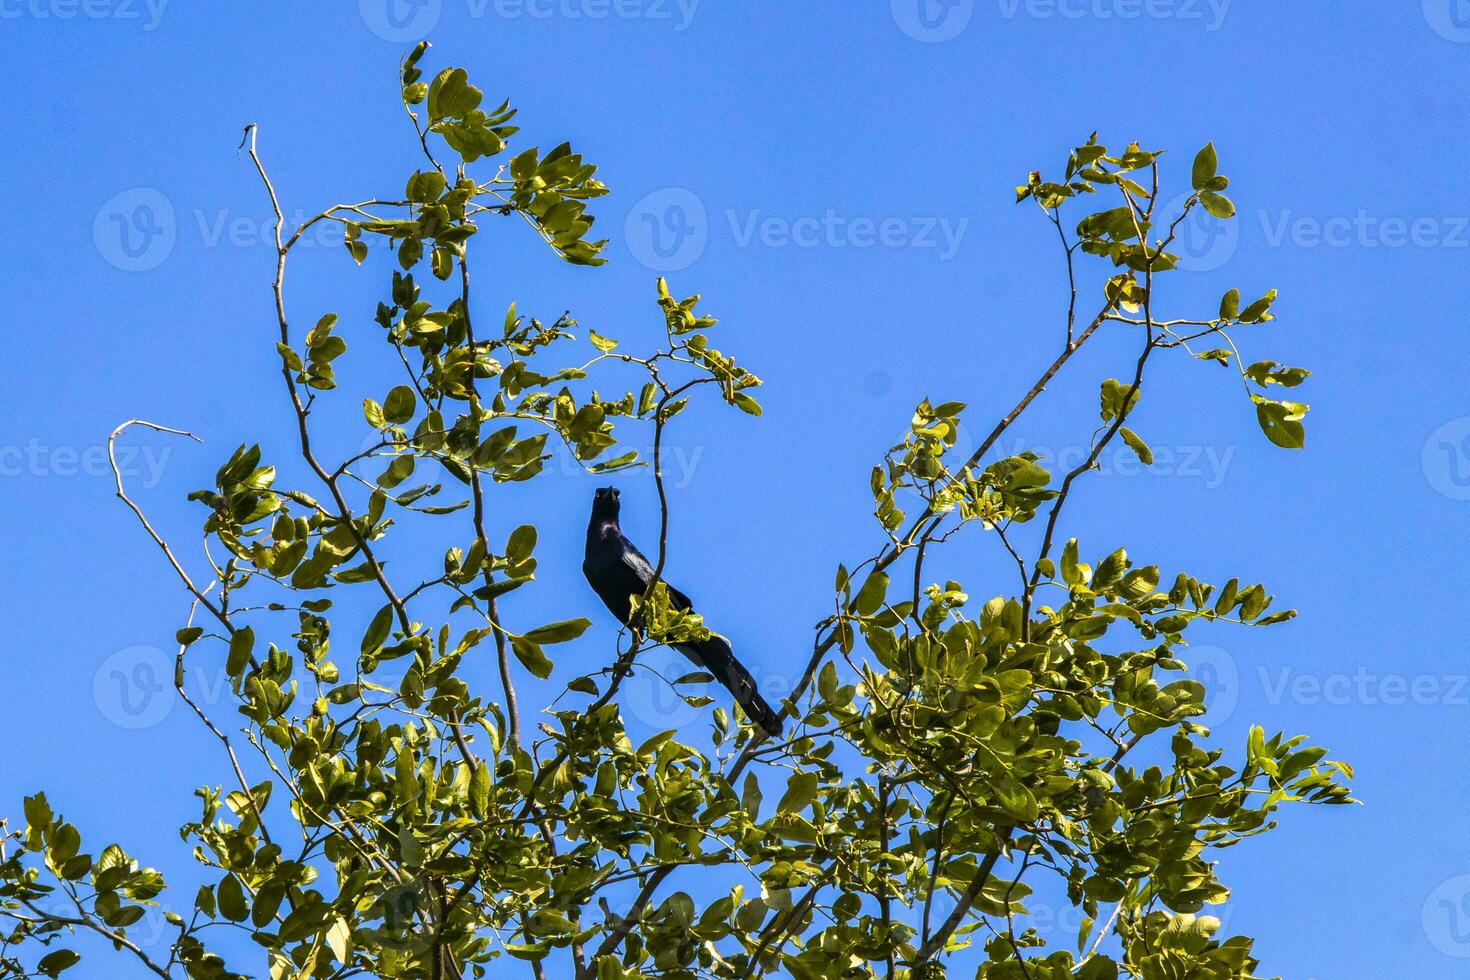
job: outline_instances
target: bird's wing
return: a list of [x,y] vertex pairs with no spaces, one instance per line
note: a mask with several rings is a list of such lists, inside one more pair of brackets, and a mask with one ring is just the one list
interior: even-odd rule
[[626,544],[621,557],[624,565],[631,569],[645,589],[654,577],[654,569],[645,557],[632,544]]
[[[631,543],[627,543],[623,553],[623,561],[626,566],[631,568],[645,588],[654,578],[654,569],[649,561]],[[676,610],[686,610],[692,607],[691,600],[683,593],[665,581],[672,608]]]

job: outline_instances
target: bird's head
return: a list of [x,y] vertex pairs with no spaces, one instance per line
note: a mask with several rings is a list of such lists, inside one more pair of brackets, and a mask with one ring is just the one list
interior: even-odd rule
[[592,512],[593,521],[615,521],[619,514],[619,491],[614,487],[602,487],[595,490]]

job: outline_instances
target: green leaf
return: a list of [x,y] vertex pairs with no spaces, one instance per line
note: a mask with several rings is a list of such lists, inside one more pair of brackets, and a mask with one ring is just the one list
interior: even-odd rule
[[512,642],[512,650],[525,668],[538,678],[545,679],[550,675],[553,666],[550,660],[545,657],[540,646],[525,637],[513,637]]
[[42,974],[49,977],[57,977],[62,972],[80,962],[80,956],[75,952],[69,949],[58,949],[41,958],[37,966],[38,971]]
[[1202,191],[1199,196],[1201,204],[1210,215],[1220,219],[1228,219],[1233,217],[1236,212],[1234,204],[1227,198],[1220,194],[1210,191]]
[[615,349],[618,345],[618,341],[601,336],[594,331],[589,331],[589,340],[596,349],[603,353],[608,353]]
[[375,614],[362,638],[360,646],[360,652],[365,655],[375,652],[384,644],[390,633],[394,617],[395,610],[391,604],[385,604]]
[[1147,466],[1153,464],[1154,457],[1149,446],[1131,430],[1126,427],[1120,427],[1119,433],[1125,442],[1134,452],[1142,463]]
[[238,630],[232,635],[229,645],[226,667],[226,671],[229,676],[239,676],[250,661],[253,648],[254,639],[253,628],[246,626]]
[[1272,443],[1283,448],[1299,449],[1305,446],[1305,432],[1301,421],[1309,410],[1306,404],[1273,400],[1252,393],[1251,397],[1256,406],[1258,422],[1263,432]]
[[506,547],[506,557],[516,564],[530,557],[537,543],[537,528],[529,523],[518,527],[510,534]]
[[485,762],[482,760],[477,763],[471,776],[468,799],[471,812],[479,819],[484,819],[488,813],[491,784],[490,772]]
[[815,798],[818,779],[817,773],[808,771],[794,773],[788,781],[786,790],[779,802],[777,808],[778,813],[801,812]]
[[351,940],[351,927],[344,918],[336,918],[325,933],[325,940],[339,963],[346,965],[350,963]]
[[732,398],[732,403],[744,412],[750,415],[759,417],[762,413],[762,408],[754,398],[743,392],[735,392]]
[[1218,164],[1216,149],[1211,141],[1198,152],[1194,160],[1192,170],[1192,184],[1195,191],[1204,191],[1216,175]]
[[884,603],[889,583],[889,577],[883,572],[875,571],[867,577],[854,600],[854,608],[858,615],[869,616],[878,611]]
[[1240,292],[1238,288],[1232,288],[1223,295],[1219,310],[1219,318],[1223,320],[1233,320],[1238,316],[1239,310]]
[[243,888],[237,878],[228,873],[215,889],[219,913],[232,922],[244,922],[249,913]]
[[1240,315],[1240,321],[1247,323],[1258,323],[1270,319],[1268,312],[1277,297],[1277,290],[1272,289],[1245,309]]
[[582,618],[560,621],[537,628],[525,634],[522,638],[534,644],[552,644],[564,642],[578,637],[591,625],[589,620]]
[[1309,377],[1311,372],[1305,369],[1280,365],[1273,361],[1266,360],[1254,363],[1245,370],[1245,375],[1263,389],[1273,384],[1285,387],[1296,387]]
[[413,389],[405,385],[400,385],[391,390],[383,405],[383,415],[386,421],[393,424],[402,424],[412,418],[416,408],[417,400]]
[[1132,385],[1126,386],[1114,379],[1108,379],[1102,383],[1100,395],[1100,413],[1103,421],[1110,422],[1121,415],[1125,416],[1132,411],[1139,398],[1140,390]]

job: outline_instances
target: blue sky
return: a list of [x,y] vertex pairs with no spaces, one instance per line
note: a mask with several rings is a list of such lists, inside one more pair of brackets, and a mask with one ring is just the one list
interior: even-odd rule
[[[1241,337],[1247,355],[1311,367],[1307,450],[1290,454],[1267,445],[1229,374],[1186,358],[1165,363],[1136,418],[1160,458],[1148,473],[1109,453],[1069,516],[1087,554],[1126,544],[1135,557],[1210,579],[1262,580],[1302,617],[1272,631],[1211,633],[1198,658],[1220,687],[1209,720],[1235,746],[1249,724],[1307,734],[1356,766],[1362,808],[1287,812],[1280,831],[1225,853],[1229,929],[1256,936],[1268,972],[1297,980],[1463,976],[1470,953],[1470,846],[1462,830],[1470,792],[1465,535],[1470,509],[1470,397],[1465,394],[1470,206],[1466,186],[1470,3],[1219,0],[860,0],[839,4],[744,4],[724,0],[364,0],[360,3],[213,5],[137,0],[0,0],[6,98],[0,102],[9,365],[0,428],[0,583],[7,598],[6,687],[0,734],[0,813],[39,786],[88,836],[105,832],[182,882],[192,874],[173,828],[193,815],[192,787],[223,778],[218,752],[183,705],[151,689],[186,605],[176,582],[112,493],[101,447],[116,424],[137,416],[196,431],[205,446],[136,435],[121,465],[166,536],[189,543],[199,516],[184,500],[242,439],[289,451],[289,417],[276,386],[266,202],[236,144],[251,121],[288,215],[397,190],[416,158],[394,89],[395,61],[420,34],[435,42],[426,65],[465,64],[477,84],[521,107],[519,146],[573,140],[615,192],[595,206],[611,262],[597,271],[563,266],[517,229],[498,227],[483,303],[553,317],[562,310],[631,346],[657,337],[652,280],[665,273],[676,293],[702,292],[730,350],[766,381],[764,418],[702,411],[673,439],[671,575],[762,676],[781,682],[829,604],[833,566],[876,550],[866,475],[922,397],[968,401],[972,432],[989,428],[1055,354],[1065,284],[1052,229],[1011,193],[1033,166],[1052,174],[1086,135],[1168,149],[1164,180],[1184,191],[1194,150],[1213,139],[1241,214],[1233,226],[1187,228],[1186,270],[1160,284],[1167,310],[1209,312],[1224,288],[1281,289],[1277,322]],[[592,479],[571,473],[505,492],[497,525],[540,524],[541,587],[517,616],[590,615],[599,627],[561,656],[600,656],[613,636],[577,570]],[[1129,366],[1126,339],[1106,337],[1071,365],[1001,447],[1068,459],[1089,433],[1099,381]],[[338,309],[365,328],[382,276],[351,270],[334,243],[305,255],[290,298],[304,310]],[[992,540],[956,546],[946,568],[979,594],[998,572]],[[649,480],[622,479],[627,530],[652,546],[658,513]],[[647,688],[634,724],[662,728],[670,715]],[[1085,265],[1083,289],[1096,291],[1103,269]],[[72,976],[128,976],[91,963]]]

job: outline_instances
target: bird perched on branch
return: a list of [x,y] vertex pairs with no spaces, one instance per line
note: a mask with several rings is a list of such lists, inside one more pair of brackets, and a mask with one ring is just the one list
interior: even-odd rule
[[[641,626],[633,612],[634,599],[643,597],[656,576],[653,566],[623,534],[619,524],[619,491],[610,487],[596,489],[587,534],[583,571],[593,589],[620,623],[637,629]],[[736,660],[727,641],[713,632],[707,640],[670,644],[699,667],[708,672],[727,689],[752,721],[770,735],[778,736],[782,730],[781,719],[758,692],[754,680],[744,666]],[[686,595],[665,582],[670,606],[679,611],[691,610],[692,604]]]

